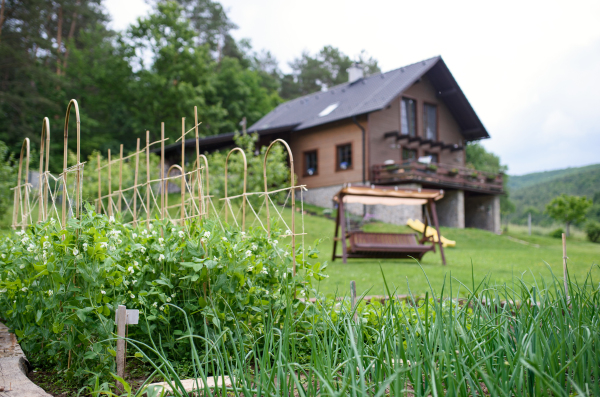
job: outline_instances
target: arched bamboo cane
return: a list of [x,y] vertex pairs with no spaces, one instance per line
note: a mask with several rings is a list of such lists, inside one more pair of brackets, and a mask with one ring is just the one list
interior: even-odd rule
[[205,169],[205,175],[204,179],[206,182],[206,190],[203,190],[203,183],[202,172],[198,164],[198,160],[195,161],[193,165],[193,169],[197,170],[196,179],[194,179],[193,173],[191,176],[190,187],[191,185],[193,190],[197,180],[199,202],[200,204],[199,210],[200,212],[200,219],[204,215],[208,214],[209,183],[208,164],[207,159],[205,155],[200,154],[199,156],[203,161]]
[[[47,220],[48,212],[47,208],[48,202],[48,181],[49,161],[50,139],[50,131],[49,120],[46,116],[43,121],[40,145],[40,162],[39,160],[40,168],[39,174],[38,197],[39,197],[38,202],[39,209],[38,216],[38,222]],[[45,158],[45,165],[44,162],[44,156]]]
[[62,212],[62,228],[66,228],[67,202],[67,173],[68,147],[68,126],[71,109],[73,107],[75,108],[77,140],[76,151],[76,181],[75,188],[76,186],[75,201],[75,216],[79,218],[80,196],[81,172],[79,168],[80,160],[80,115],[77,101],[73,98],[68,105],[65,119],[64,130],[64,142],[63,165],[63,189]]
[[[27,224],[26,220],[29,210],[29,205],[28,186],[30,151],[30,142],[29,138],[25,138],[22,145],[20,153],[17,184],[15,189],[14,198],[13,221],[13,229],[20,225],[23,230]],[[24,150],[25,152],[25,184],[21,184]],[[22,186],[25,186],[24,195],[25,203],[23,209],[19,211],[22,199],[21,190]],[[18,221],[19,213],[21,212],[21,222]]]
[[[171,165],[167,171],[165,178],[166,179],[165,184],[165,205],[163,209],[166,215],[167,213],[168,215],[169,207],[168,200],[168,196],[169,190],[168,192],[169,183],[170,179],[169,179],[171,171],[175,170],[179,170],[180,173],[182,178],[186,178],[183,174],[183,170],[181,166],[177,164],[173,164],[175,165]],[[183,201],[182,200],[180,212],[181,210],[183,214],[184,212],[184,208],[185,202]],[[180,221],[185,216],[180,214]],[[183,221],[181,221],[181,226],[183,226]]]
[[270,226],[269,203],[268,191],[267,172],[267,159],[271,149],[275,143],[280,142],[284,145],[288,153],[290,164],[290,178],[291,194],[292,216],[291,220],[292,248],[292,253],[293,275],[296,275],[295,244],[295,187],[294,189],[295,181],[294,174],[293,155],[289,146],[283,139],[275,139],[269,146],[265,154],[263,164],[264,187],[265,193],[265,203],[267,219],[267,230],[270,236]]
[[[242,208],[242,231],[246,230],[245,229],[245,213],[246,205],[245,207],[246,199],[247,177],[247,164],[246,157],[244,151],[240,148],[233,148],[228,154],[226,158],[225,167],[225,199],[227,202],[228,194],[228,161],[231,154],[235,151],[239,151],[242,155],[244,163],[244,180],[243,185]],[[227,209],[229,206],[226,201],[225,222],[227,222],[228,218],[227,213],[228,215]],[[232,212],[232,216],[236,216]]]

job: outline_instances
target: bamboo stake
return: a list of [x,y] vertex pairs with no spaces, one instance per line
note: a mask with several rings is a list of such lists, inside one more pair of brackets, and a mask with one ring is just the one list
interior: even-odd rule
[[185,149],[185,118],[182,118],[182,127],[181,150],[181,201],[180,220],[180,224],[183,228],[184,224],[185,210]]
[[122,211],[122,181],[123,161],[123,144],[121,144],[120,147],[120,152],[119,173],[119,185],[118,206],[118,212],[121,213]]
[[98,172],[98,192],[97,209],[97,213],[100,214],[102,210],[101,186],[101,170],[100,166],[101,162],[101,157],[99,153],[97,154]]
[[147,175],[146,182],[146,216],[147,214],[146,225],[147,229],[151,228],[150,227],[150,187],[151,189],[150,182],[150,163],[149,156],[150,138],[150,134],[148,130],[146,132],[146,177]]
[[[202,184],[201,180],[200,161],[199,137],[198,119],[197,106],[194,106],[195,126],[196,160],[196,167],[197,175],[198,189],[199,211],[202,212],[198,215],[202,218],[203,209],[201,188]],[[192,201],[193,199],[193,188],[192,190]]]
[[567,258],[566,243],[566,236],[564,232],[562,235],[563,261],[563,270],[564,284],[565,294],[567,298],[567,300],[569,299],[568,280]]
[[[122,305],[118,305],[117,314],[117,347],[116,356],[117,372],[117,376],[124,378],[125,364],[125,340],[127,316],[127,311],[126,307]],[[119,383],[117,383],[117,387],[122,391],[123,386]]]
[[[50,133],[49,120],[46,116],[43,120],[42,133],[40,143],[40,160],[39,162],[40,166],[39,170],[38,191],[38,222],[45,221],[47,210],[46,204],[47,186],[44,179],[48,177],[44,172],[44,154],[49,148],[49,141]],[[48,170],[48,155],[46,155],[46,173]],[[47,138],[48,142],[45,142]]]
[[[226,158],[225,165],[225,185],[224,189],[225,193],[225,200],[229,199],[228,198],[228,162],[229,158],[233,152],[238,151],[241,153],[243,159],[244,165],[244,178],[243,183],[242,206],[242,231],[246,230],[245,229],[245,204],[246,200],[247,178],[247,164],[245,152],[240,148],[233,148],[228,154]],[[227,207],[229,207],[226,202],[225,217],[226,224],[228,219],[227,213],[228,215]],[[235,220],[235,214],[232,213],[232,215]]]
[[160,162],[161,170],[161,220],[165,220],[165,183],[164,179],[165,175],[164,170],[165,163],[164,152],[165,147],[164,142],[164,122],[161,122],[161,164]]
[[135,167],[134,180],[133,213],[133,222],[134,226],[137,226],[137,203],[138,187],[137,189],[138,183],[139,160],[140,142],[140,138],[137,138],[136,152],[135,157]]
[[108,149],[108,215],[110,218],[113,214],[112,209],[112,169],[111,162],[112,160],[111,155],[111,151],[112,150]]

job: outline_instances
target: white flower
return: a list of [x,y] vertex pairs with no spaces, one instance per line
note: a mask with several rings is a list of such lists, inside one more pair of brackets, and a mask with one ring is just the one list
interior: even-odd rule
[[246,232],[242,231],[239,233],[243,236],[247,235],[246,234]]
[[27,249],[29,252],[33,252],[35,250],[35,246],[34,244],[30,244]]
[[134,269],[131,265],[129,268],[128,266],[128,271],[132,274],[134,273]]
[[25,234],[25,231],[21,230],[22,231],[18,231],[17,230],[16,235],[21,236]]
[[171,302],[171,298],[169,297],[167,297],[166,301],[169,302]]
[[149,229],[152,230],[153,229],[153,225],[151,222],[149,225]]
[[22,263],[20,266],[20,269],[24,269],[25,267],[24,263],[23,265]]
[[[43,248],[46,249],[50,248],[51,245],[49,241],[45,241],[43,244]],[[86,245],[85,243],[84,245]]]
[[55,224],[55,219],[53,218],[50,219],[50,224],[53,225]]
[[205,244],[207,240],[205,239],[207,238],[202,237],[204,238],[200,238],[202,239],[200,240],[202,244]]
[[128,286],[130,282],[127,280],[123,280],[123,284],[126,286]]
[[185,234],[184,231],[179,231],[178,234],[180,238],[184,238]]
[[133,262],[134,267],[139,268],[139,263],[136,261]]
[[159,309],[159,310],[164,311],[164,306],[161,306]]
[[135,233],[132,233],[132,238],[135,239],[139,236]]
[[251,247],[252,250],[254,251],[258,248],[256,244],[252,244]]
[[247,270],[250,272],[255,268],[253,266],[249,266]]
[[176,228],[172,228],[171,230],[174,234],[176,232]]
[[227,238],[226,237],[222,237],[222,238],[223,241],[227,241]]
[[3,259],[7,258],[6,257],[5,253],[4,255],[3,253],[1,257],[3,258],[1,259]]
[[112,214],[109,218],[109,222],[112,223],[116,222],[115,221],[114,215],[113,217]]
[[101,294],[104,295],[107,293],[103,290],[101,290]]
[[129,252],[128,255],[131,259],[133,256],[132,252]]
[[176,294],[174,293],[170,296],[173,298],[174,298]]
[[133,294],[130,295],[131,299],[135,299],[135,295]]
[[112,244],[109,248],[110,251],[114,251],[115,250],[115,246],[113,245]]
[[155,274],[156,273],[154,268],[153,270],[152,268],[152,273]]
[[273,240],[273,245],[277,245],[278,244],[278,240]]
[[83,244],[83,249],[86,250],[87,250],[88,246],[88,244],[86,243]]
[[246,256],[247,257],[252,256],[252,252],[251,250],[247,250],[245,254]]
[[162,254],[160,254],[158,258],[159,261],[163,261],[165,258],[166,257]]
[[142,246],[140,249],[141,252],[144,253],[145,253],[146,250],[145,247]]
[[29,240],[28,236],[24,236],[22,240],[21,241],[23,245],[27,244]]
[[153,236],[156,236],[157,234],[157,232],[153,230],[152,233]]
[[159,303],[155,302],[151,305],[156,308],[158,305],[158,304]]
[[104,242],[101,242],[100,244],[100,248],[105,249],[108,247],[108,243]]
[[49,296],[52,296],[53,294],[53,290],[48,290],[48,292],[47,292]]
[[268,272],[266,268],[263,268],[261,271],[262,274],[267,274],[268,276]]
[[161,246],[164,242],[164,240],[162,237],[158,239],[159,244],[161,244]]
[[145,230],[146,229],[142,230],[141,234],[143,235],[147,235],[149,233]]
[[131,284],[132,282],[132,285],[135,285],[137,282],[137,280],[133,279],[135,280],[132,280]]
[[25,292],[29,289],[26,287],[24,287],[21,289],[23,293],[24,292]]
[[211,231],[205,231],[203,235],[203,237],[208,239],[209,238],[210,238],[211,233],[209,232]]
[[80,253],[79,252],[77,248],[74,248],[73,251],[73,255],[76,256]]
[[118,245],[122,244],[122,240],[118,239],[117,240],[117,244],[120,244]]

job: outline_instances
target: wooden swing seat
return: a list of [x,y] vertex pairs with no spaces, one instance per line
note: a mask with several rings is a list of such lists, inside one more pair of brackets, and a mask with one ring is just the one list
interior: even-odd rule
[[371,233],[358,231],[350,233],[349,238],[350,245],[349,252],[349,257],[376,258],[414,258],[420,260],[427,252],[436,250],[433,245],[425,245],[419,244],[415,233],[402,234],[398,233]]

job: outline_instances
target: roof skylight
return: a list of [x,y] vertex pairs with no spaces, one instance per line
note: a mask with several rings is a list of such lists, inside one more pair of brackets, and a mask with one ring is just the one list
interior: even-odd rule
[[319,113],[318,117],[323,117],[328,115],[332,112],[339,106],[339,102],[337,102],[329,105]]

